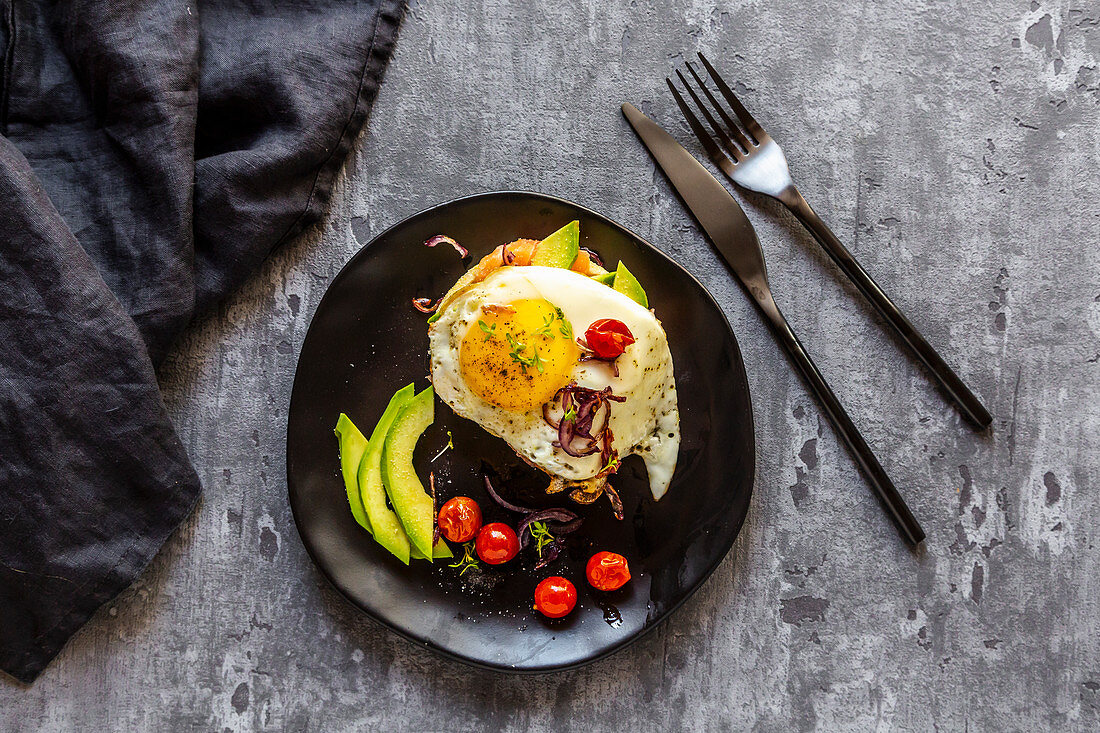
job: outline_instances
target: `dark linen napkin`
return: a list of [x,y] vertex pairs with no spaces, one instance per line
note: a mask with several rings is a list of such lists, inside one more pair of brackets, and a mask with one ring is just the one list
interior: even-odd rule
[[394,45],[404,9],[402,0],[241,1],[220,0],[0,0],[0,476],[0,668],[26,683],[34,679],[96,609],[129,586],[196,503],[200,482],[165,412],[154,371],[173,340],[191,320],[241,282],[272,250],[318,220],[329,199],[335,177],[366,119]]

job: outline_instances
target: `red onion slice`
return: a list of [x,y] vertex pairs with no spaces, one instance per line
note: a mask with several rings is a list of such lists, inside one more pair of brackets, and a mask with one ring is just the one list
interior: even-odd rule
[[556,430],[558,430],[560,425],[560,421],[555,421],[550,414],[550,403],[548,402],[542,406],[542,410],[544,421],[551,427]]
[[[540,521],[544,522],[551,521],[565,523],[571,523],[579,519],[578,515],[564,508],[551,508],[529,513],[516,529],[521,542],[521,548],[525,548],[530,540],[530,526],[533,522]],[[560,534],[560,530],[554,531]]]
[[572,411],[576,413],[572,420],[562,418],[555,420],[551,414],[550,402],[543,406],[543,419],[558,432],[557,439],[553,444],[572,457],[585,457],[599,451],[605,451],[606,441],[602,438],[608,430],[610,418],[610,402],[625,402],[625,397],[613,395],[611,386],[599,391],[577,386],[574,382],[558,391],[563,414]]
[[496,503],[506,510],[522,514],[532,514],[535,510],[508,502],[500,496],[494,488],[487,474],[483,474],[484,485],[488,494]]
[[575,420],[561,420],[558,434],[559,438],[555,447],[560,447],[564,452],[573,457],[584,457],[599,452],[599,447],[590,436],[580,436],[588,441],[587,443],[579,447],[575,443],[577,435]]
[[531,522],[538,521],[551,521],[565,523],[572,522],[578,519],[579,515],[568,509],[560,507],[552,507],[531,512],[521,523],[520,528],[522,530],[529,526]]
[[412,304],[419,312],[428,314],[434,313],[440,305],[442,298],[439,299],[433,303],[430,298],[425,297],[423,298],[412,298]]
[[615,518],[621,521],[624,517],[624,509],[622,501],[615,489],[609,483],[605,483],[604,487],[604,491],[607,495],[611,503]]
[[[607,428],[601,436],[601,457],[605,466],[611,462],[612,458],[616,456],[612,445],[613,441],[613,434],[610,428]],[[614,471],[608,471],[608,473],[614,473]]]
[[533,569],[539,570],[555,560],[559,556],[561,548],[559,541],[554,540],[545,547],[542,556]]
[[590,259],[596,264],[602,267],[604,266],[602,259],[598,256],[596,252],[586,247],[580,247],[580,249],[588,253]]
[[430,238],[424,242],[424,246],[429,247],[434,247],[442,243],[450,244],[459,254],[462,259],[468,257],[468,250],[451,237],[439,234]]
[[583,524],[583,518],[579,518],[555,528],[554,532],[559,538],[575,531]]

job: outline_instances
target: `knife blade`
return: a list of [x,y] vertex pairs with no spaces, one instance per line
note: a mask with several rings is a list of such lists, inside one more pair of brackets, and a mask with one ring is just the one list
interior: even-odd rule
[[[703,167],[701,163],[662,128],[629,103],[624,103],[621,111],[672,184],[678,195],[707,235],[720,255],[768,320],[778,340],[785,348],[799,371],[867,479],[886,512],[911,547],[916,548],[924,541],[925,533],[904,500],[778,308],[768,285],[763,253],[753,227],[741,207],[720,182]],[[695,130],[700,139],[707,139],[705,130]]]

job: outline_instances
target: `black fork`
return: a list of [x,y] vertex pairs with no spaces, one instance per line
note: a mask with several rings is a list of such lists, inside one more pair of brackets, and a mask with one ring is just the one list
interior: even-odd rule
[[[715,134],[711,137],[672,81],[665,79],[680,108],[711,159],[732,182],[744,188],[775,198],[785,205],[811,233],[833,260],[922,362],[968,420],[980,429],[986,429],[993,421],[990,413],[844,246],[799,192],[790,176],[788,165],[781,148],[752,116],[703,54],[699,53],[699,59],[726,105],[721,103],[692,63],[687,61],[686,66],[694,85],[677,69],[677,77]],[[697,86],[706,102],[694,91]]]

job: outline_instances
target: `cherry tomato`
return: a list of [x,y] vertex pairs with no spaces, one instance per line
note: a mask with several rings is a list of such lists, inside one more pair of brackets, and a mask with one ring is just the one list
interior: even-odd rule
[[597,553],[591,557],[586,566],[586,575],[589,583],[595,588],[602,591],[610,591],[620,589],[631,577],[627,561],[624,556],[614,553],[603,551]]
[[564,617],[574,609],[577,599],[577,592],[575,586],[568,579],[558,576],[551,576],[541,581],[537,586],[534,593],[534,599],[535,609],[547,617],[555,619]]
[[478,555],[482,561],[492,565],[502,564],[514,558],[519,550],[519,540],[514,530],[509,526],[503,523],[495,522],[483,526],[477,535],[475,546]]
[[461,543],[469,541],[475,537],[482,524],[482,515],[479,506],[472,498],[460,496],[451,499],[442,506],[439,512],[437,521],[442,536],[449,541]]
[[633,344],[635,340],[627,326],[621,321],[614,319],[600,319],[591,324],[585,332],[585,342],[598,358],[609,359],[615,358],[621,355],[627,346]]

